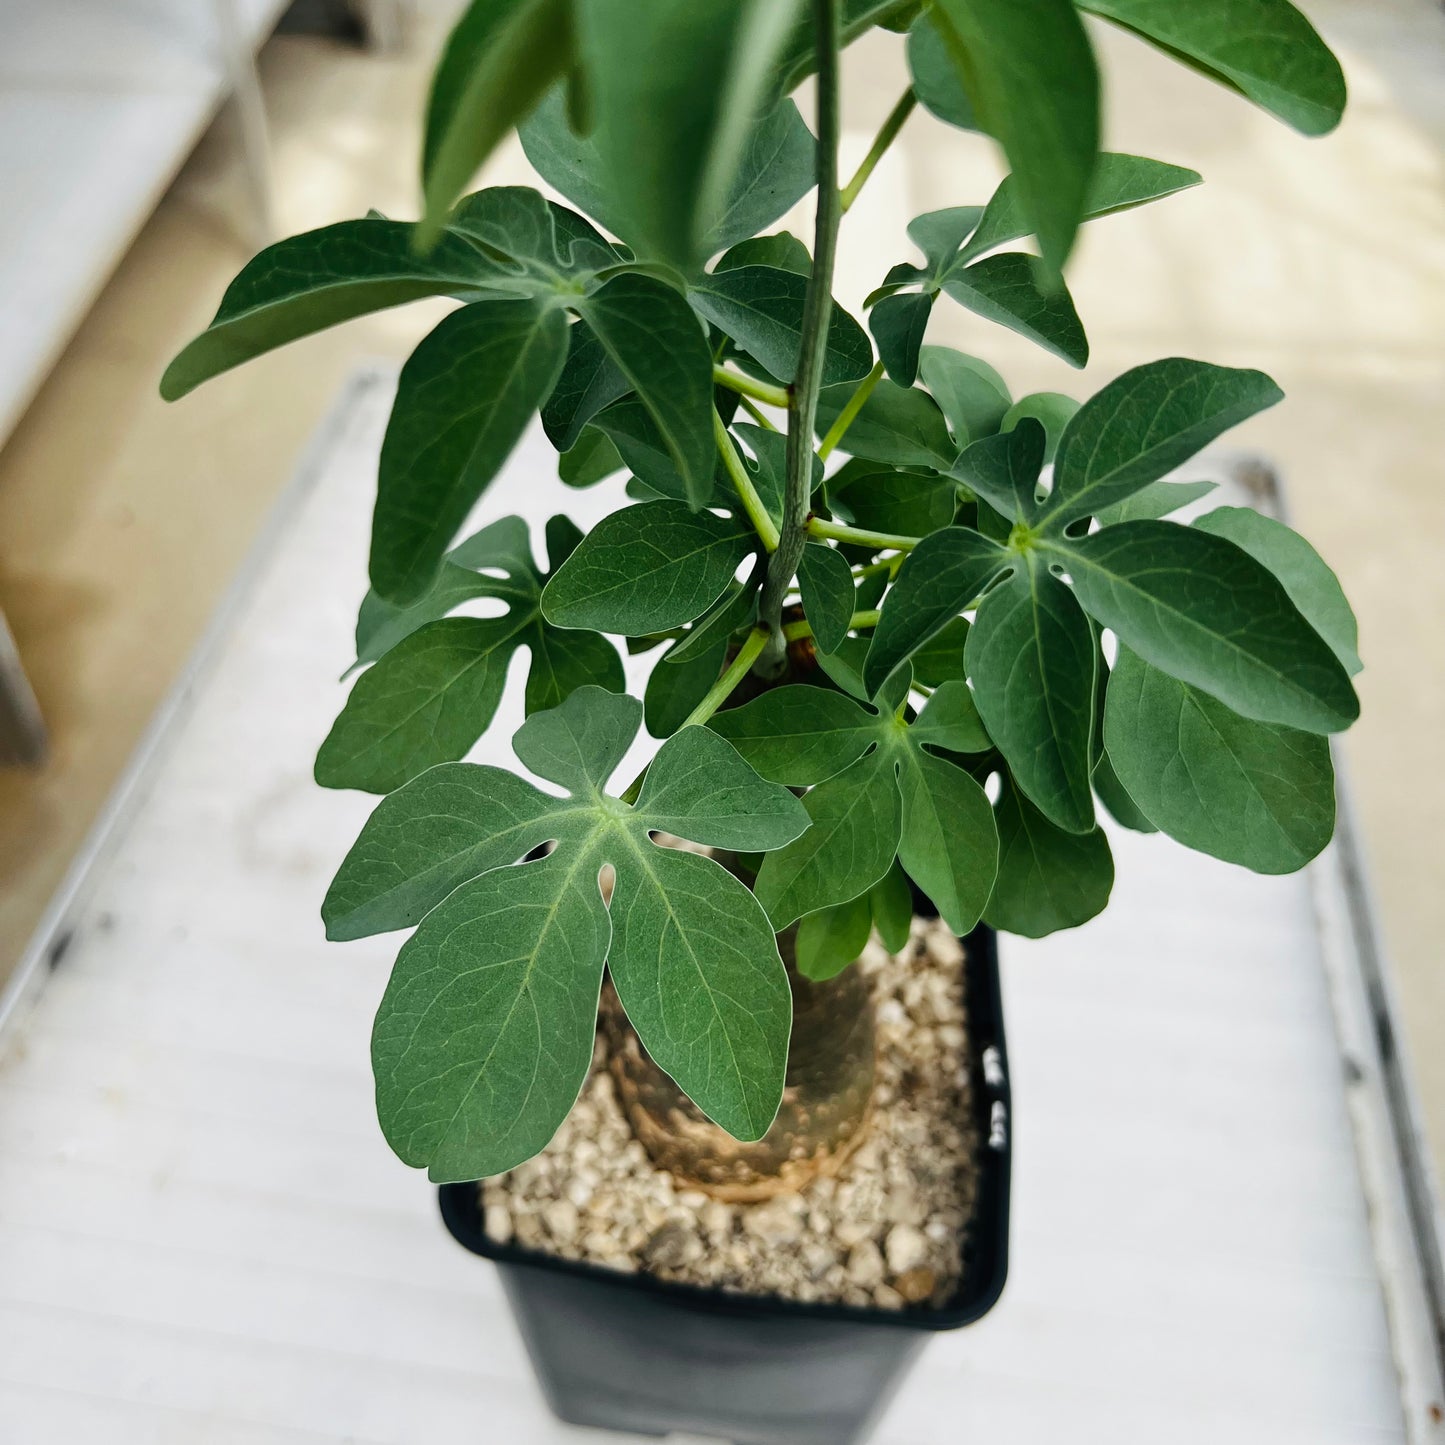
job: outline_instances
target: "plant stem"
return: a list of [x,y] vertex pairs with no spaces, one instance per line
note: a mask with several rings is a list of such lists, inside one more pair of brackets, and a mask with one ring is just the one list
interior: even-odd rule
[[716,443],[726,470],[738,493],[748,517],[768,552],[775,551],[779,543],[778,530],[754,486],[719,413],[714,408],[713,419]]
[[[681,724],[678,731],[689,726],[701,724],[711,717],[728,698],[747,674],[768,641],[768,631],[757,625],[743,642],[736,656],[705,696]],[[641,770],[621,796],[621,801],[631,805],[637,803],[650,766],[650,761]]]
[[882,125],[869,152],[851,180],[843,190],[841,197],[841,209],[845,213],[851,206],[878,163],[900,131],[916,105],[916,97],[911,86],[899,100]]
[[713,365],[713,381],[738,393],[780,408],[786,408],[789,404],[789,393],[787,389],[760,382],[720,365]]
[[724,703],[747,674],[768,641],[768,631],[759,625],[751,631],[739,649],[737,655],[718,680],[683,722],[682,727],[704,723]]
[[884,374],[884,364],[880,359],[860,383],[823,439],[819,449],[819,457],[825,461],[844,436]]
[[910,551],[923,539],[916,537],[870,531],[812,516],[806,524],[807,534],[815,537],[868,546],[878,550]]
[[776,425],[750,397],[739,395],[739,403],[760,426],[769,431],[776,433],[779,429]]
[[[813,636],[811,624],[804,619],[785,624],[782,630],[785,640],[789,642]],[[881,614],[877,608],[854,613],[850,619],[849,626],[850,630],[876,626]]]
[[799,360],[795,379],[788,395],[788,427],[782,524],[778,548],[772,553],[760,605],[760,620],[771,632],[762,663],[765,671],[776,674],[786,666],[786,646],[781,627],[782,608],[789,584],[795,576],[806,540],[814,462],[814,430],[832,303],[832,288],[839,225],[842,211],[837,175],[837,153],[840,128],[839,67],[840,32],[839,0],[812,0],[817,62],[817,203],[812,266],[805,300]]
[[876,562],[853,567],[852,571],[859,580],[884,572],[895,576],[906,554],[900,552]]

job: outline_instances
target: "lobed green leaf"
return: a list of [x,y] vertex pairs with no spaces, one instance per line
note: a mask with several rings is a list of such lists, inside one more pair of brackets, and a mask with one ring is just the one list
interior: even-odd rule
[[1322,733],[1343,730],[1358,716],[1359,705],[1343,665],[1300,613],[1275,577],[1233,542],[1162,520],[1117,524],[1075,542],[1049,544],[1049,550],[1068,570],[1081,604],[1100,624],[1113,630],[1122,643],[1170,675],[1206,691],[1246,717]]
[[1193,0],[1186,6],[1167,0],[1079,0],[1080,7],[1126,27],[1176,59],[1183,60],[1236,90],[1306,135],[1321,135],[1333,129],[1342,116],[1347,89],[1340,65],[1304,15],[1287,0]]
[[1055,461],[1054,487],[1042,514],[1046,525],[1056,531],[1121,501],[1177,467],[1226,430],[1283,398],[1280,390],[1271,379],[1259,371],[1227,368],[1181,358],[1170,358],[1131,369],[1084,403],[1064,430]]
[[1204,692],[1171,678],[1122,647],[1109,683],[1103,731],[1109,759],[1129,797],[1152,823],[1184,845],[1263,874],[1294,872],[1319,853],[1332,836],[1335,819],[1333,772],[1327,739],[1310,733],[1245,719]]
[[534,413],[553,389],[566,357],[567,327],[562,311],[533,300],[480,301],[450,314],[418,345],[402,370],[381,453],[370,557],[371,584],[382,597],[397,603],[414,602],[433,584],[444,552],[476,502],[497,475]]

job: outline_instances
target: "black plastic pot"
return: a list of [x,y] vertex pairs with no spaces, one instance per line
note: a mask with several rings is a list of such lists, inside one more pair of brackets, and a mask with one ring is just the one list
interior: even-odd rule
[[440,1210],[450,1232],[466,1249],[495,1261],[543,1390],[553,1411],[565,1422],[659,1436],[674,1432],[716,1437],[744,1445],[851,1445],[865,1439],[932,1331],[954,1330],[981,1318],[1000,1297],[1007,1273],[1011,1135],[1010,1098],[995,939],[982,925],[967,938],[966,997],[976,1074],[972,1096],[981,1151],[978,1208],[963,1244],[963,1277],[947,1306],[888,1311],[727,1293],[569,1261],[487,1238],[477,1184],[441,1185]]

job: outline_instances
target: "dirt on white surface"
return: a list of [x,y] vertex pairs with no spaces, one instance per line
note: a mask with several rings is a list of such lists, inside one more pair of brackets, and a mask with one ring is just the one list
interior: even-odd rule
[[960,1278],[962,1241],[974,1211],[980,1138],[973,1122],[971,1045],[965,1012],[962,945],[940,921],[915,920],[909,942],[898,955],[889,955],[874,936],[857,965],[872,980],[877,1016],[878,1057],[873,1106],[866,1137],[834,1177],[816,1178],[799,1191],[751,1204],[729,1203],[675,1183],[671,1173],[653,1166],[616,1099],[602,1034],[582,1096],[544,1153],[483,1185],[487,1231],[493,1239],[627,1272],[642,1270],[667,1280],[799,1300],[897,1309],[946,1303]]

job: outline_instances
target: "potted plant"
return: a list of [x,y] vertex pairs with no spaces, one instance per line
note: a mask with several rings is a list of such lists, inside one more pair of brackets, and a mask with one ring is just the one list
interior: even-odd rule
[[[1099,813],[1264,873],[1300,868],[1332,834],[1330,736],[1354,720],[1355,621],[1334,577],[1303,538],[1246,508],[1170,520],[1207,490],[1166,476],[1229,427],[1281,399],[1264,374],[1181,358],[1143,363],[1080,404],[1051,392],[1016,399],[985,361],[922,341],[941,295],[1081,366],[1088,344],[1061,272],[1079,225],[1197,184],[1184,167],[1099,149],[1099,80],[1081,10],[1114,22],[1312,135],[1334,127],[1345,101],[1338,63],[1288,0],[809,0],[473,0],[446,43],[427,110],[421,221],[369,216],[282,241],[251,261],[161,383],[170,398],[262,351],[362,313],[431,295],[459,301],[403,367],[383,446],[355,684],[316,761],[318,782],[385,794],[339,871],[322,908],[331,939],[408,929],[372,1037],[380,1120],[396,1153],[440,1183],[453,1232],[507,1264],[507,1284],[555,1406],[569,1418],[636,1429],[690,1428],[755,1442],[857,1439],[926,1331],[976,1318],[1001,1289],[1007,1238],[1007,1095],[991,929],[1036,936],[1083,923],[1106,906],[1114,872]],[[907,229],[918,255],[891,268],[866,303],[868,330],[831,298],[838,225],[915,105],[1000,145],[1011,171],[989,200],[919,216]],[[545,527],[546,566],[515,516],[456,537],[538,411],[567,486],[626,486],[617,509],[586,534],[560,514]],[[959,1205],[883,1221],[903,1244],[842,1227],[880,1168],[879,1130],[928,1088],[955,1155],[931,1176]],[[875,26],[899,33],[912,80],[855,176],[838,177],[839,50]],[[597,1201],[597,1132],[611,1129],[613,1171],[669,1191],[660,1215],[608,1220],[579,1240],[578,1200]],[[529,650],[525,723],[512,740],[520,770],[460,761],[488,729],[516,649]],[[537,171],[571,206],[524,187],[464,190],[513,127]],[[907,1056],[924,993],[948,1052],[921,1070]],[[767,1270],[834,1246],[854,1253],[786,1289]],[[616,641],[657,658],[641,700],[628,696]],[[635,779],[612,777],[643,723],[661,746]],[[816,191],[813,244],[771,227]],[[809,1238],[823,1199],[836,1202],[832,1245]],[[813,79],[812,128],[791,96]],[[674,1213],[723,1224],[677,1230]],[[501,615],[456,614],[482,597]]]

